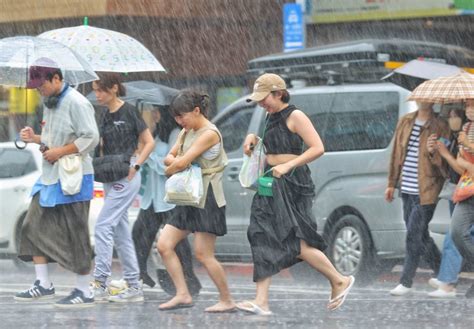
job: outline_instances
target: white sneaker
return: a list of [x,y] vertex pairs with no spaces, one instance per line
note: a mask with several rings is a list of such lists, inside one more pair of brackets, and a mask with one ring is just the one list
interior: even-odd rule
[[401,284],[400,284],[395,288],[390,291],[390,293],[391,295],[396,296],[403,296],[411,293],[412,292],[412,288],[410,288],[406,287]]
[[427,294],[429,297],[438,298],[455,298],[456,296],[456,289],[454,289],[450,291],[446,291],[440,288]]
[[436,278],[431,278],[430,280],[429,278],[428,284],[432,287],[436,289],[438,289],[442,284],[443,286],[443,282],[440,281]]
[[119,279],[121,280],[111,280],[108,287],[109,291],[109,294],[112,296],[116,295],[128,288],[128,284],[127,283],[124,279]]
[[100,302],[98,303],[104,302],[108,302],[109,294],[107,287],[105,287],[98,281],[92,281],[90,285],[90,289],[93,296],[95,302]]
[[143,292],[141,287],[128,287],[128,288],[122,291],[116,295],[112,295],[107,299],[111,302],[125,303],[128,302],[140,302],[144,301],[144,299]]

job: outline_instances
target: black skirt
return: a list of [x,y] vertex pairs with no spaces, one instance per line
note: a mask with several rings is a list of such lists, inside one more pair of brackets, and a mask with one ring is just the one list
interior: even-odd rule
[[255,195],[252,202],[250,222],[247,234],[251,247],[254,265],[254,273],[253,280],[257,282],[301,261],[297,256],[301,253],[300,243],[303,239],[308,245],[322,251],[326,249],[327,245],[323,238],[317,232],[317,226],[312,214],[312,201],[314,197],[314,185],[311,179],[310,171],[307,165],[296,169],[292,175],[288,174],[274,180],[272,188],[273,197]]
[[204,232],[213,234],[217,236],[222,236],[226,234],[227,230],[225,212],[225,206],[221,207],[218,207],[212,188],[212,185],[209,185],[205,204],[203,209],[191,206],[177,206],[173,214],[167,223],[179,229],[193,232]]

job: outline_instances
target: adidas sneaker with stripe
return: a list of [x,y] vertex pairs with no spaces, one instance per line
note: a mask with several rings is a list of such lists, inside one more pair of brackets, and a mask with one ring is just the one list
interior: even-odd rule
[[56,308],[57,307],[64,308],[77,308],[93,306],[95,304],[93,296],[92,298],[85,297],[82,291],[76,288],[71,293],[71,294],[55,303]]

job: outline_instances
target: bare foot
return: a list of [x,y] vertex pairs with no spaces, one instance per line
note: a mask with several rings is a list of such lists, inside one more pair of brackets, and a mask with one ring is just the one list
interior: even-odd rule
[[229,301],[220,301],[216,304],[205,309],[205,312],[214,313],[219,313],[232,312],[236,310],[236,304],[234,303],[235,302],[231,300]]
[[172,299],[165,303],[159,305],[159,309],[162,310],[169,310],[179,308],[184,308],[193,306],[192,299],[193,298],[189,295],[187,296],[174,296]]

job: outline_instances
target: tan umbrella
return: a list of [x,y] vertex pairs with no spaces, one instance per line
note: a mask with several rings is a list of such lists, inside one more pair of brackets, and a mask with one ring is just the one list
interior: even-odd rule
[[442,77],[426,81],[417,87],[408,98],[408,100],[433,103],[453,103],[460,102],[467,99],[474,99],[474,75],[464,72],[448,77]]

